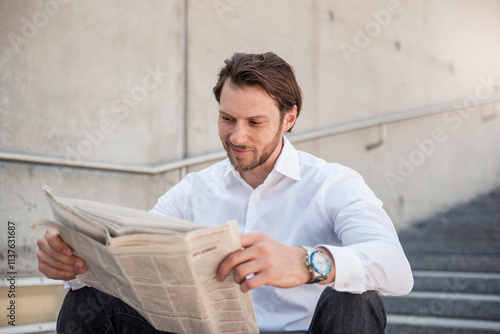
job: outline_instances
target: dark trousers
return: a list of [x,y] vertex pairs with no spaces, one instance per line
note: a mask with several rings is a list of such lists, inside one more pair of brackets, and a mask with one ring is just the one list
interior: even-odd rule
[[[69,291],[66,296],[57,321],[57,334],[158,334],[165,333],[156,330],[135,310],[119,299],[92,288],[87,287],[74,291]],[[345,292],[338,292],[330,288],[325,288],[318,301],[308,333],[312,334],[329,333],[347,334],[352,333],[358,334],[367,333],[373,334],[384,333],[386,322],[386,316],[383,302],[376,292],[370,291],[360,294],[352,294]]]

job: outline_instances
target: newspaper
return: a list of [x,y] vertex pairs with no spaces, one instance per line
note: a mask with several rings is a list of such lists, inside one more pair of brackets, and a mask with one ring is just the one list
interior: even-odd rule
[[76,277],[81,281],[99,290],[119,298],[135,309],[158,330],[176,333],[259,333],[249,292],[243,293],[230,274],[223,283],[215,280],[217,266],[230,253],[241,248],[236,222],[232,221],[220,226],[207,227],[191,222],[132,209],[89,201],[55,197],[48,186],[43,186],[56,221],[43,220],[35,222],[32,226],[37,229],[57,229],[64,241],[73,248],[74,254],[85,261],[88,271]]

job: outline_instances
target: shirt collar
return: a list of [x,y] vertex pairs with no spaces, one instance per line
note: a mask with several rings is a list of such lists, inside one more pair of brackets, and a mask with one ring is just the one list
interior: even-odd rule
[[285,136],[283,136],[283,141],[284,145],[281,153],[275,165],[274,170],[282,174],[283,175],[300,182],[301,177],[300,174],[300,168],[298,154],[296,150],[293,146]]
[[[300,168],[298,154],[296,150],[287,138],[283,135],[283,147],[281,152],[271,174],[277,172],[285,176],[297,181],[301,180],[300,172]],[[233,175],[234,178],[243,181],[239,172],[235,170],[228,158],[227,160],[228,166],[225,181],[227,186],[231,179],[228,175]]]

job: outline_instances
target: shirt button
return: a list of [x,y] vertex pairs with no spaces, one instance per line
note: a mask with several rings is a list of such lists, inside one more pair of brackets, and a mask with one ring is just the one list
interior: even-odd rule
[[350,284],[349,282],[345,282],[344,285],[345,288],[347,288],[351,285]]
[[256,202],[257,200],[257,196],[252,196],[251,199],[252,202]]

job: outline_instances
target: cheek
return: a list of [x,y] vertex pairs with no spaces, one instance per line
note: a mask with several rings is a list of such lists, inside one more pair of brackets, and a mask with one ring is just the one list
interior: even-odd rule
[[228,127],[223,124],[219,123],[218,125],[218,129],[219,135],[223,138],[227,137],[228,136],[230,132]]
[[276,137],[277,132],[272,130],[274,130],[275,129],[270,129],[260,134],[261,141],[264,143],[269,143],[273,142]]

